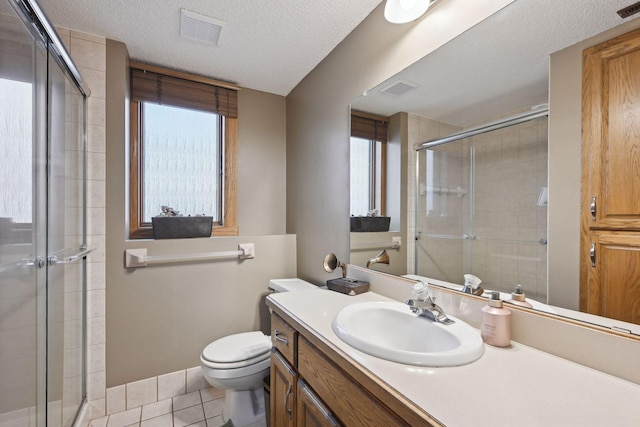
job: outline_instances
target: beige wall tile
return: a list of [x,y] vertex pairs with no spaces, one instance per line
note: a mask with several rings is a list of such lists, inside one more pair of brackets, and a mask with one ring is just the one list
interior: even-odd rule
[[92,98],[105,99],[106,84],[105,83],[105,72],[100,70],[96,70],[88,68],[79,68],[80,74],[87,84],[91,92],[90,97]]
[[208,385],[205,380],[200,367],[196,367],[190,368],[186,370],[187,384],[187,393],[193,392],[199,390],[206,388]]
[[158,376],[158,400],[161,400],[186,393],[186,371],[184,370]]
[[92,208],[102,208],[103,212],[106,204],[105,199],[106,184],[104,181],[92,180],[87,180],[87,207]]
[[105,100],[99,98],[89,97],[87,100],[87,112],[88,110],[87,123],[88,125],[92,125],[105,126]]
[[99,343],[101,344],[89,345],[87,349],[87,373],[102,371],[106,370],[105,361],[105,353],[106,345],[103,343]]
[[88,124],[87,129],[88,151],[91,152],[105,153],[105,131],[106,127],[102,125],[96,125]]
[[124,411],[126,408],[126,385],[122,385],[114,387],[108,388],[106,391],[106,410],[108,415]]
[[126,384],[126,400],[128,409],[142,406],[157,401],[158,392],[157,391],[157,377],[147,379]]
[[87,398],[89,401],[97,399],[104,398],[106,393],[106,386],[105,388],[106,380],[105,371],[99,371],[97,372],[89,373],[87,377]]
[[105,45],[94,41],[85,40],[75,37],[71,37],[71,46],[70,53],[75,63],[78,68],[86,68],[101,71],[106,71],[106,64]]
[[101,289],[97,289],[95,290],[87,291],[87,316],[90,318],[101,317],[105,317],[105,290]]

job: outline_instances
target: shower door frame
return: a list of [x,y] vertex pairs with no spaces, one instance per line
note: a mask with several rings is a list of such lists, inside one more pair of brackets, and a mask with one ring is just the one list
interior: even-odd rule
[[[420,273],[419,266],[418,245],[422,233],[418,230],[420,211],[421,195],[420,182],[421,152],[438,146],[494,131],[532,121],[549,115],[548,105],[544,104],[530,108],[529,111],[475,127],[441,138],[430,140],[415,146],[414,170],[415,178],[414,198],[416,203],[413,221],[416,229],[413,248],[414,255],[413,260],[413,270],[416,275]],[[449,239],[458,239],[471,243],[467,249],[471,253],[473,241],[478,237],[473,234],[474,226],[473,202],[469,202],[468,222],[464,230],[473,230],[469,235],[464,232],[459,236],[442,236]],[[469,170],[468,192],[473,198],[474,192],[475,146],[470,143],[469,156],[470,165]],[[455,283],[462,284],[463,278],[461,273],[459,280]],[[546,239],[540,239],[539,243],[546,245]],[[467,261],[471,263],[470,255]]]

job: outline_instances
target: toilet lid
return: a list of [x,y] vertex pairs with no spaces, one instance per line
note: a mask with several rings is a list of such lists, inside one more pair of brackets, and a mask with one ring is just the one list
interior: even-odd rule
[[202,352],[202,356],[205,360],[216,363],[230,363],[248,360],[249,359],[255,359],[266,354],[270,351],[272,345],[269,337],[258,331],[252,331],[230,335],[219,339],[208,345]]

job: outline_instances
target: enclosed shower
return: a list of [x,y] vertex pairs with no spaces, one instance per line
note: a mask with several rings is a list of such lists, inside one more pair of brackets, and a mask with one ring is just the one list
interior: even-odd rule
[[28,0],[0,0],[0,164],[0,353],[0,426],[71,426],[85,400],[85,333],[86,255],[90,250],[86,244],[85,208],[86,156],[86,97],[89,93],[61,42],[37,5]]
[[415,264],[416,274],[462,285],[464,273],[471,273],[482,279],[484,288],[506,292],[512,292],[516,284],[522,284],[528,297],[547,302],[547,110],[536,111],[486,125],[448,137],[421,144],[418,149],[416,170],[417,186]]

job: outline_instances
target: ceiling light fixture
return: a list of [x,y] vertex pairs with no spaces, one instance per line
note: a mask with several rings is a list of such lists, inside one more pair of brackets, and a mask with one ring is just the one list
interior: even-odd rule
[[411,22],[421,17],[436,0],[387,0],[385,7],[384,14],[386,20],[391,23],[400,24]]

